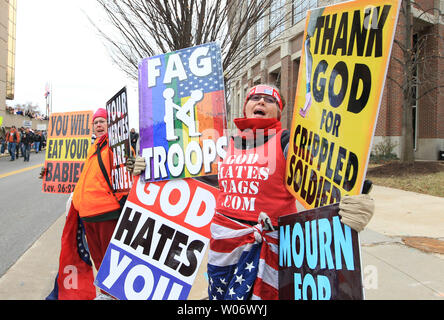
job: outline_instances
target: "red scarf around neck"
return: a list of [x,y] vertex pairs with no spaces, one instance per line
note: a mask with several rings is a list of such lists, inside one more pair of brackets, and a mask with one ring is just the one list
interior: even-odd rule
[[275,134],[282,129],[282,124],[278,119],[274,118],[256,119],[258,118],[237,118],[233,120],[235,124],[238,129],[238,135],[247,140],[255,138],[257,133],[264,134],[262,135],[267,136],[270,134]]

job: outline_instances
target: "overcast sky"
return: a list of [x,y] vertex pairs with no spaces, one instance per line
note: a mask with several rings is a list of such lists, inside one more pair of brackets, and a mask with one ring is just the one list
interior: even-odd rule
[[49,81],[52,85],[52,112],[63,112],[87,110],[96,110],[100,107],[105,107],[106,102],[123,87],[127,86],[128,96],[130,127],[135,127],[138,131],[138,95],[137,82],[126,77],[120,69],[113,64],[101,39],[94,28],[87,19],[84,12],[100,23],[104,21],[101,17],[102,12],[93,0],[17,0],[17,7],[16,74],[15,83],[15,100],[7,104],[25,103],[30,102],[39,105],[41,111],[45,113],[45,84]]

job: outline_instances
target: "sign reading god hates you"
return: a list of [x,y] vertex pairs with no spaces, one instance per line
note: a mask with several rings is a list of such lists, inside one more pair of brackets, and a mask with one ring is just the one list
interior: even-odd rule
[[139,175],[134,182],[135,186],[131,190],[120,217],[96,278],[96,285],[113,296],[121,300],[185,300],[188,296],[209,243],[210,235],[210,225],[215,209],[216,203],[217,189],[193,179],[179,179],[146,184]]
[[112,185],[115,192],[129,191],[132,186],[132,177],[126,168],[126,160],[131,155],[129,129],[129,123],[127,101],[127,92],[126,87],[118,92],[115,96],[108,101],[106,105],[108,128],[109,145],[113,153],[113,160],[111,166]]
[[139,122],[141,155],[146,159],[146,168],[144,175],[146,181],[157,181],[217,174],[217,164],[219,157],[223,158],[225,154],[224,148],[227,144],[227,139],[224,135],[225,123],[225,108],[224,85],[220,48],[215,42],[144,59],[139,65]]
[[87,156],[87,151],[91,143],[92,127],[92,121],[93,111],[82,111],[80,112],[58,113],[51,114],[49,122],[45,163],[46,173],[43,179],[43,192],[48,193],[64,193],[68,194],[74,191],[74,188],[78,180]]
[[307,209],[323,206],[338,202],[343,194],[360,194],[364,180],[388,66],[401,0],[361,0],[341,3],[336,5],[308,11],[304,39],[287,162],[286,187]]
[[279,300],[360,300],[364,299],[362,280],[360,250],[358,233],[346,225],[341,223],[339,213],[339,203],[294,214],[279,217]]

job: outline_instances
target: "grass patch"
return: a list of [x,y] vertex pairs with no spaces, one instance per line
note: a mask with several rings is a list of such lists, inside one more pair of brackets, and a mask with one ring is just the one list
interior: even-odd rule
[[378,185],[435,196],[444,197],[444,163],[435,161],[417,161],[410,165],[403,164],[398,161],[390,161],[385,163],[370,163],[367,172],[367,179],[371,179],[374,184]]

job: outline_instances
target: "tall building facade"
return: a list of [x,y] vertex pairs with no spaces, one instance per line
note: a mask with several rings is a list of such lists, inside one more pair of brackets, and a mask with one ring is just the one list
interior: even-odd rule
[[[256,26],[252,26],[252,34],[246,39],[256,46],[255,58],[246,61],[244,67],[236,78],[230,80],[228,87],[230,111],[228,117],[229,125],[235,117],[242,117],[243,104],[248,88],[259,83],[269,83],[278,86],[287,102],[281,120],[284,127],[290,128],[293,115],[294,100],[297,84],[307,9],[330,5],[344,1],[312,0],[273,0],[269,15]],[[416,0],[419,6],[413,8],[413,20],[414,28],[412,42],[421,41],[419,56],[427,60],[414,70],[414,76],[421,80],[416,88],[416,100],[412,106],[413,126],[413,136],[416,159],[429,160],[436,160],[440,150],[444,150],[444,18],[438,14],[444,14],[444,0]],[[398,62],[403,60],[403,53],[399,46],[394,45],[374,137],[374,146],[389,139],[394,146],[394,152],[400,157],[402,138],[402,122],[403,92],[395,82],[405,76],[403,66]],[[284,17],[282,26],[273,29],[267,40],[262,43],[256,43],[250,40],[268,28],[276,16]],[[396,40],[403,41],[404,33],[402,19],[400,18],[395,35]]]
[[4,109],[6,99],[13,100],[14,98],[15,68],[15,58],[16,36],[16,0],[0,0],[0,98],[2,102],[2,109]]

